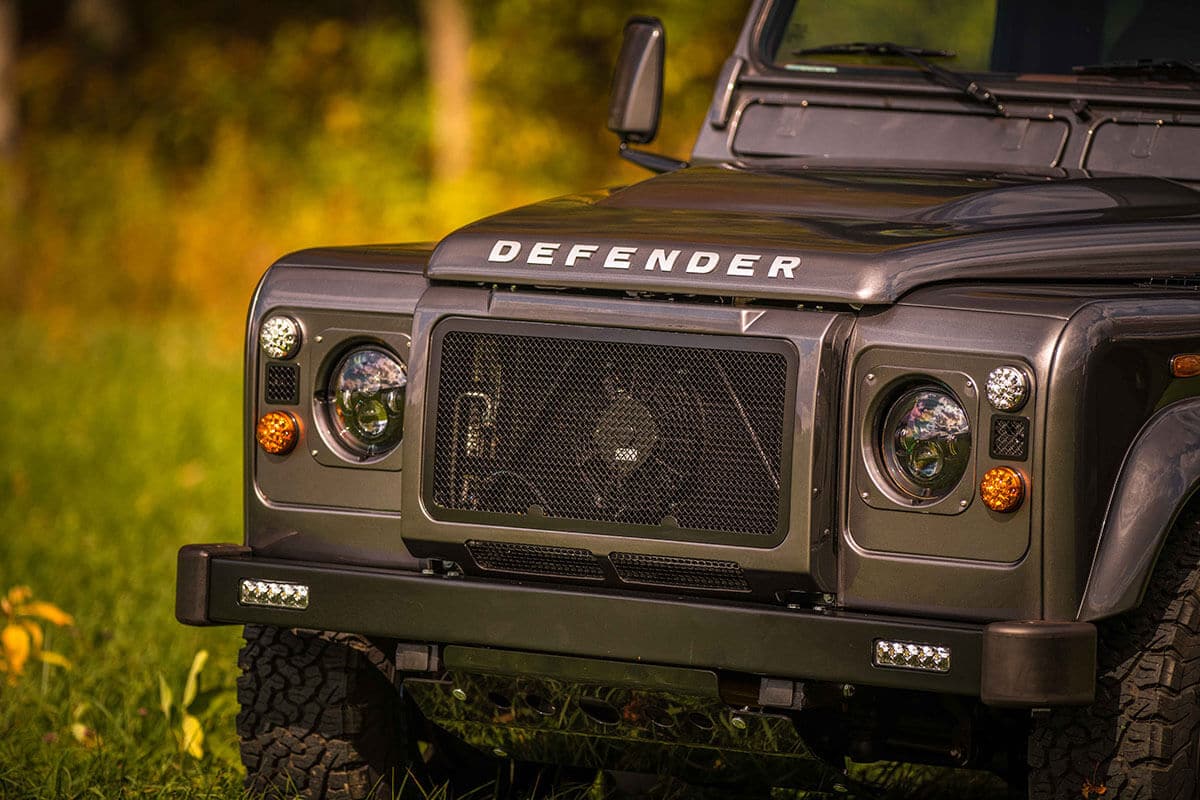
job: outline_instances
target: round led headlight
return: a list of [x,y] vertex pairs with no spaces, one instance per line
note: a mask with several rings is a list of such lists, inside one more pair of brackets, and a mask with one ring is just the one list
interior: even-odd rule
[[995,409],[1004,412],[1014,412],[1020,409],[1027,400],[1029,392],[1029,384],[1028,379],[1023,371],[1013,366],[1003,366],[992,370],[989,374],[986,385],[986,395],[989,402]]
[[272,359],[283,360],[289,359],[298,351],[301,338],[301,331],[297,322],[289,317],[280,315],[274,315],[265,320],[260,329],[259,342],[264,353]]
[[960,482],[970,466],[971,436],[969,419],[963,407],[951,394],[939,387],[924,386],[907,390],[898,396],[888,409],[880,430],[884,466],[894,485],[905,494],[918,499],[939,499],[949,494]]
[[326,397],[330,424],[343,445],[352,452],[363,457],[379,456],[395,448],[402,438],[407,369],[403,362],[389,352],[373,345],[354,349],[344,356],[330,374]]

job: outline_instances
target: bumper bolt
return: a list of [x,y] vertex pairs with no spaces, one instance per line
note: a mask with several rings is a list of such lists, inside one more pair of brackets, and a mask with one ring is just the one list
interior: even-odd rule
[[845,698],[850,698],[855,695],[856,689],[854,685],[850,684],[844,684],[842,688],[842,693]]
[[465,701],[467,698],[467,694],[464,689],[458,688],[454,688],[451,692],[452,696],[456,699],[460,701]]

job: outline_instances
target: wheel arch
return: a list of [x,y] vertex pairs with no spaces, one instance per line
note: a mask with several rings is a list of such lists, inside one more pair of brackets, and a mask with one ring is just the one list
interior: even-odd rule
[[1077,616],[1080,621],[1094,621],[1117,615],[1140,605],[1166,539],[1180,513],[1192,500],[1200,484],[1200,397],[1192,397],[1169,405],[1159,410],[1143,425],[1127,451],[1106,511],[1097,547]]

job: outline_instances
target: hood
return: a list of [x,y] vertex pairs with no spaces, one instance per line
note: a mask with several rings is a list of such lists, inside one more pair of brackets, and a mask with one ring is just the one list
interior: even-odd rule
[[659,176],[625,188],[554,199],[493,216],[450,234],[435,250],[427,270],[433,279],[864,304],[890,303],[918,286],[944,281],[1005,280],[1103,280],[1136,279],[1196,272],[1200,230],[1200,192],[1167,179],[1132,176],[1097,177],[1060,171],[1027,174],[839,168],[802,165],[792,167],[698,166]]

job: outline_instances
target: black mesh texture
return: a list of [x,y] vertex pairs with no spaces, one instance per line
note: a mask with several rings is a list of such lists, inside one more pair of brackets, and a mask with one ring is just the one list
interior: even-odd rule
[[739,565],[730,561],[666,557],[631,553],[613,552],[609,558],[619,578],[626,583],[666,586],[671,586],[728,591],[749,591],[749,586]]
[[[591,522],[584,530],[636,525],[763,535],[776,534],[780,516],[788,365],[782,353],[546,337],[454,330],[445,334],[441,347],[431,492],[434,508],[502,515],[521,527],[563,527],[546,519]],[[687,335],[674,335],[672,342],[687,342]]]
[[480,569],[528,574],[602,579],[603,573],[597,560],[592,553],[584,549],[540,546],[500,542],[471,540],[466,543],[469,552]]
[[1020,417],[993,417],[991,425],[990,453],[993,458],[999,458],[1025,461],[1028,455],[1028,444],[1029,422],[1028,418]]
[[277,364],[268,364],[266,368],[265,389],[264,395],[266,403],[297,405],[299,401],[299,369],[297,365]]

